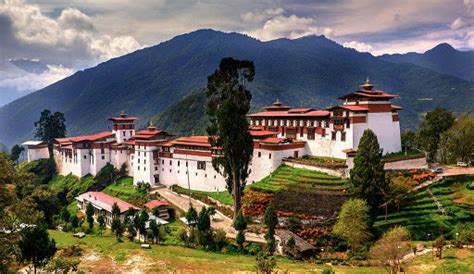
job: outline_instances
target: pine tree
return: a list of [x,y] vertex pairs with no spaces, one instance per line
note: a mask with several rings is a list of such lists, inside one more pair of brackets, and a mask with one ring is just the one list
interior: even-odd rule
[[86,217],[88,224],[89,229],[92,229],[94,224],[94,220],[93,216],[94,212],[94,208],[92,204],[90,203],[88,203],[86,207]]
[[245,236],[244,231],[247,227],[247,223],[243,215],[241,209],[236,216],[235,220],[233,223],[234,228],[238,231],[237,232],[236,241],[238,245],[240,250],[244,249],[243,248],[243,245],[245,241]]
[[275,229],[278,224],[278,217],[276,213],[275,209],[272,203],[270,203],[267,207],[265,211],[264,220],[266,225],[268,229],[268,231],[265,237],[267,241],[267,249],[270,254],[273,254],[275,248],[275,244],[276,244],[274,235],[275,233]]
[[[246,89],[245,84],[252,81],[255,75],[255,68],[253,62],[245,60],[244,61],[238,60],[229,57],[222,59],[217,70],[213,74],[208,77],[207,94],[207,112],[210,121],[207,130],[209,137],[209,143],[214,147],[220,148],[222,153],[219,157],[214,157],[212,162],[214,169],[225,177],[227,190],[232,194],[234,202],[233,208],[235,213],[239,211],[241,207],[241,199],[246,182],[250,172],[249,167],[253,152],[253,140],[248,130],[248,121],[246,116],[250,108],[251,95],[250,91]],[[234,220],[237,218],[234,213]]]
[[360,140],[354,162],[354,166],[350,173],[350,186],[349,190],[353,196],[367,201],[370,208],[372,218],[376,217],[377,212],[379,205],[383,203],[383,199],[388,191],[388,184],[385,176],[384,165],[382,162],[382,150],[381,150],[376,136],[370,129],[366,129],[363,134]]
[[37,225],[36,227],[26,228],[22,231],[20,240],[18,243],[20,253],[20,257],[22,261],[31,262],[34,268],[34,273],[36,273],[36,268],[39,266],[44,266],[48,261],[55,253],[57,249],[55,243],[54,239],[50,239],[50,238],[46,229]]

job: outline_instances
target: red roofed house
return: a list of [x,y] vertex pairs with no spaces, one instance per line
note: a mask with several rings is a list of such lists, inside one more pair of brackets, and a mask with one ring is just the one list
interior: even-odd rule
[[139,208],[126,202],[114,197],[108,195],[102,192],[86,192],[74,198],[77,200],[79,209],[84,212],[86,211],[87,204],[91,203],[94,208],[94,217],[96,218],[100,215],[104,216],[105,221],[106,225],[110,226],[112,222],[112,208],[115,202],[120,210],[121,217],[123,221],[123,217],[130,207],[135,210],[139,210]]
[[160,200],[152,200],[148,202],[143,206],[146,208],[150,211],[151,211],[155,208],[158,208],[159,214],[159,216],[155,216],[166,220],[170,218],[168,210],[169,205],[168,202]]

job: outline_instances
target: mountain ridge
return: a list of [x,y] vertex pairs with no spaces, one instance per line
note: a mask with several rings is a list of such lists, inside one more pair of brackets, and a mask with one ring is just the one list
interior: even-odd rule
[[[403,128],[414,128],[422,113],[439,105],[445,105],[449,108],[459,105],[458,112],[468,109],[466,98],[474,100],[474,84],[449,75],[439,73],[411,64],[386,61],[367,53],[360,53],[353,49],[345,48],[323,36],[309,36],[296,39],[280,39],[263,42],[249,36],[237,33],[227,33],[206,29],[180,35],[154,46],[142,49],[86,69],[0,108],[0,125],[4,130],[0,131],[0,142],[10,145],[32,138],[33,122],[37,120],[42,108],[65,112],[68,134],[88,134],[108,127],[108,118],[122,111],[141,117],[141,124],[180,103],[183,98],[206,85],[208,76],[217,68],[221,58],[229,56],[240,59],[249,59],[254,61],[256,68],[256,78],[249,86],[253,95],[252,102],[254,109],[272,103],[277,97],[289,104],[323,108],[339,103],[336,97],[355,90],[368,75],[379,89],[400,94],[401,98],[395,102],[405,107],[401,115]],[[162,122],[178,121],[180,112],[172,115],[162,115]],[[186,134],[191,132],[183,131],[169,123],[169,127]],[[433,97],[432,101],[418,101],[428,97]],[[453,97],[450,87],[458,93]]]

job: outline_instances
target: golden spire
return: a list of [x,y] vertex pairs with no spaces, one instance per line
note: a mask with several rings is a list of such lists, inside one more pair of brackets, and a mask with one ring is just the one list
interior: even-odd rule
[[152,120],[150,120],[148,128],[150,130],[155,130],[156,128],[156,126],[154,125]]
[[370,83],[369,77],[367,76],[365,83],[362,85],[361,86],[362,89],[367,90],[373,90],[371,89],[375,86],[374,85]]
[[120,114],[121,117],[126,117],[127,115],[125,111],[123,109]]

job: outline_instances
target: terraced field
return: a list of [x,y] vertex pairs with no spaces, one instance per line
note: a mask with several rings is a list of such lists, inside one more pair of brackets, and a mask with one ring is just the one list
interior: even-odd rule
[[249,186],[251,190],[273,193],[277,193],[288,190],[288,189],[297,186],[299,189],[312,191],[316,190],[339,191],[345,190],[346,186],[347,180],[315,171],[299,168],[295,168],[283,165],[282,165],[269,176]]
[[347,180],[337,177],[314,171],[282,165],[269,176],[256,183],[249,185],[248,188],[253,191],[270,193],[275,195],[274,201],[276,209],[284,212],[301,214],[305,216],[321,217],[325,220],[333,219],[337,214],[342,204],[348,197],[345,191],[347,184]]
[[440,202],[445,213],[443,213],[437,206],[427,190],[420,191],[414,195],[409,199],[410,203],[402,208],[399,212],[393,212],[387,215],[386,221],[384,215],[378,217],[375,225],[379,230],[384,231],[393,226],[398,225],[406,226],[410,231],[414,240],[430,240],[442,233],[447,233],[452,232],[457,223],[464,223],[474,230],[474,211],[466,204],[455,202],[456,197],[458,197],[459,184],[467,184],[468,182],[460,178],[450,178],[442,181],[429,188],[435,197]]

